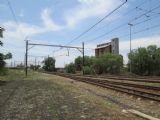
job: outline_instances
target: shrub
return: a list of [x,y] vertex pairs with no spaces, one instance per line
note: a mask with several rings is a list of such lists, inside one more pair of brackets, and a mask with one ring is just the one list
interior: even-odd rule
[[123,57],[121,55],[111,54],[105,54],[100,56],[96,58],[95,57],[92,61],[93,63],[93,67],[96,73],[98,74],[109,73],[114,74],[119,73],[121,69],[123,66]]
[[4,67],[2,68],[0,68],[0,76],[7,75],[8,73],[8,69]]
[[[83,61],[83,57],[80,56],[76,58],[75,61],[75,66],[77,71],[81,71],[82,69]],[[92,64],[92,57],[86,56],[84,56],[84,66],[89,66],[89,68]]]
[[85,75],[89,75],[94,74],[94,72],[93,68],[89,67],[90,66],[86,66],[83,68],[84,72]]
[[131,69],[132,73],[134,73],[140,75],[160,75],[160,48],[159,48],[155,45],[151,45],[147,47],[148,48],[142,47],[138,48],[131,52],[131,54],[128,54],[129,61],[128,63],[128,67],[130,70],[130,62],[131,64]]
[[45,59],[42,63],[44,63],[44,66],[42,68],[46,71],[51,71],[49,72],[54,71],[55,71],[55,59],[51,57],[49,57]]
[[65,66],[65,71],[68,73],[74,73],[72,74],[76,73],[76,68],[74,63],[71,63]]

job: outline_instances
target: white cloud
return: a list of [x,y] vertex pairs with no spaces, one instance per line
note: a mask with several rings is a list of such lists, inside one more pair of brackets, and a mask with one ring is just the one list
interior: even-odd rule
[[[24,40],[26,37],[27,36],[31,37],[38,34],[50,31],[57,31],[61,30],[61,27],[55,24],[55,22],[51,19],[50,10],[48,9],[44,9],[42,12],[41,16],[42,18],[42,24],[41,26],[29,24],[24,22],[19,22],[18,24],[15,22],[11,21],[7,21],[3,23],[2,22],[2,27],[4,27],[5,28],[4,37],[2,40],[4,43],[4,47],[1,47],[0,49],[1,51],[6,53],[8,52],[12,52],[13,54],[13,59],[20,60],[24,60],[25,45],[25,41]],[[40,53],[42,49],[38,49],[39,54]],[[43,51],[46,52],[46,49]]]
[[43,23],[44,25],[46,30],[53,31],[58,31],[62,29],[63,27],[56,24],[51,17],[51,13],[50,9],[46,8],[42,11],[41,15],[41,19],[42,17]]
[[[5,50],[4,48],[0,48],[2,50],[7,52],[8,51],[12,52],[14,57],[17,60],[23,60],[24,56],[25,48],[25,44],[24,40],[25,36],[31,36],[50,31],[54,31],[53,32],[62,30],[66,27],[73,27],[82,21],[91,17],[100,16],[105,14],[110,11],[119,4],[117,0],[79,0],[79,5],[66,11],[65,14],[66,26],[61,26],[57,24],[56,23],[51,16],[51,10],[47,8],[43,9],[42,14],[41,12],[42,25],[40,26],[28,24],[29,23],[20,22],[18,26],[15,22],[11,21],[6,21],[8,22],[3,23],[3,25],[6,30],[4,33],[4,39]],[[134,49],[140,47],[145,47],[151,44],[155,44],[159,46],[160,48],[160,36],[151,36],[153,37],[149,37],[132,40],[132,49]],[[63,67],[65,63],[66,64],[74,60],[74,58],[81,54],[80,52],[76,50],[72,50],[71,52],[70,50],[70,56],[65,56],[57,57],[56,60],[56,66],[59,67]],[[127,54],[129,51],[129,41],[120,41],[120,53],[123,54],[126,64],[127,58]],[[32,54],[46,55],[46,53],[50,53],[51,54],[52,49],[37,47],[30,51],[31,55]],[[66,54],[66,50],[63,50],[55,54],[55,56],[62,55]],[[87,51],[84,53],[87,55],[94,55],[94,50],[89,51],[91,52]],[[97,46],[93,44],[94,45],[88,45],[84,47],[90,48],[94,48]],[[39,43],[42,41],[35,41]]]
[[65,16],[66,21],[68,26],[70,27],[74,27],[77,24],[83,20],[91,17],[100,16],[107,13],[113,9],[114,8],[115,8],[114,6],[118,5],[120,1],[116,0],[106,0],[108,1],[104,0],[79,0],[79,5],[76,6],[76,7],[69,9],[71,10],[66,11]]
[[[151,37],[146,37],[134,39],[133,38],[132,43],[131,47],[132,45],[132,50],[135,49],[136,49],[140,47],[146,47],[150,45],[158,45],[156,46],[160,47],[160,36],[149,36]],[[127,63],[128,59],[127,54],[129,53],[130,45],[130,41],[120,41],[119,45],[120,53],[121,54],[122,54],[124,58],[124,62]]]
[[22,22],[17,25],[16,23],[12,21],[8,21],[8,22],[3,23],[4,28],[6,29],[4,33],[4,36],[6,40],[10,39],[15,40],[21,40],[25,38],[25,37],[29,35],[30,36],[44,32],[46,32],[46,30],[41,27],[38,26],[25,23],[22,23]]
[[[153,36],[149,37],[146,37],[142,38],[134,39],[131,41],[132,45],[131,43],[132,49],[136,49],[140,47],[147,47],[149,45],[155,45],[160,46],[160,36]],[[120,41],[120,50],[123,51],[129,50],[130,46],[130,41]]]
[[20,39],[18,40],[22,39],[22,35],[24,40],[25,36],[30,36],[50,31],[58,31],[62,29],[62,27],[56,24],[51,18],[51,14],[50,10],[46,8],[46,9],[43,10],[41,14],[42,22],[43,25],[39,26],[30,24],[23,22],[19,22],[17,25],[17,23],[12,21],[8,21],[3,23],[3,27],[6,29],[5,33],[6,35],[4,36],[9,37],[13,39]]
[[8,22],[3,23],[3,25],[6,29],[6,33],[7,35],[5,36],[9,36],[14,38],[16,37],[20,38],[20,36],[30,36],[35,35],[37,34],[46,32],[51,31],[58,31],[62,29],[62,27],[59,27],[61,26],[55,24],[55,22],[51,19],[50,15],[51,17],[50,13],[51,14],[50,10],[46,8],[46,9],[43,10],[41,14],[41,15],[43,26],[38,26],[22,22],[20,22],[17,26],[16,22],[10,21],[6,21]]

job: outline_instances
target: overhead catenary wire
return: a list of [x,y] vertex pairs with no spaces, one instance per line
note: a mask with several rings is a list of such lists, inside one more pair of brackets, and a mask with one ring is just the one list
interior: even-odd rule
[[[127,15],[137,9],[137,7],[139,7],[145,4],[146,4],[146,0],[145,0],[139,4],[138,5],[127,12],[123,14],[123,17]],[[112,21],[111,21],[105,25],[104,26],[99,28],[99,29],[94,30],[94,33],[96,30],[96,32],[106,27],[107,26],[109,25],[107,24],[112,24],[114,22]]]
[[152,12],[157,9],[160,8],[160,5],[157,6],[153,8],[148,11],[146,11],[146,12],[142,14],[137,17],[136,17],[132,20],[128,23],[135,21],[133,20],[136,20],[142,17],[147,15],[147,14]]
[[[130,12],[134,12],[132,11],[138,8],[136,7],[140,7],[145,4],[146,4],[146,0],[145,0],[139,4],[135,7],[130,10],[130,11],[125,13],[123,16],[129,14]],[[124,26],[125,25],[127,24],[125,23],[126,24],[118,25],[120,26],[116,27],[107,33],[108,34],[114,31],[115,30],[120,28]],[[100,37],[104,37],[103,36],[102,34],[101,36],[99,36],[91,40],[91,41],[94,40],[95,40]],[[97,31],[105,27],[105,26],[104,26],[99,29],[95,31]],[[55,51],[56,52],[57,52],[63,48],[61,48]],[[85,43],[87,42],[89,41],[85,41]],[[84,38],[85,38],[85,37],[84,36]],[[91,47],[91,49],[92,49],[92,48]]]
[[[134,11],[135,9],[136,11],[136,7],[139,7],[145,4],[146,4],[146,0],[145,0],[139,4],[135,7],[130,10],[130,11],[125,13],[125,14],[122,15],[124,16],[129,14],[129,13]],[[100,28],[95,30],[96,31],[100,30],[106,27],[106,25]],[[56,50],[53,52],[57,52],[61,50],[62,49],[64,48],[60,48]],[[112,23],[111,21],[110,23]],[[91,49],[93,49],[92,47]],[[107,23],[107,25],[108,25],[108,24]],[[122,24],[122,26],[123,26],[123,25]],[[115,29],[116,29],[116,28],[115,27]],[[85,38],[86,38],[86,37],[85,36]]]
[[139,24],[147,22],[157,18],[160,17],[159,15],[156,15],[156,17],[150,17],[145,20],[138,22],[134,23],[134,26],[139,25]]
[[[133,35],[143,32],[148,31],[155,28],[159,28],[160,26],[160,24],[156,24],[156,25],[145,28],[138,31],[132,32],[132,36]],[[124,34],[126,35],[119,36],[119,38],[125,37],[131,35],[129,34]]]
[[[136,7],[138,10],[146,12],[147,10],[148,12],[148,10],[138,7]],[[158,14],[159,16],[160,12],[152,12],[150,13]]]
[[27,55],[30,57],[38,57],[43,58],[48,56],[43,56],[31,55]]
[[[120,25],[117,27],[116,27],[110,31],[106,33],[96,37],[94,39],[88,40],[85,42],[87,43],[91,41],[94,41],[107,35],[110,33],[112,33],[112,32],[121,28],[125,26],[123,25],[127,25],[125,24],[127,23]],[[135,23],[134,26],[136,26],[145,22],[147,22],[153,19],[154,18],[150,19],[152,18],[148,19]]]
[[9,7],[11,11],[13,18],[17,25],[19,25],[18,19],[17,19],[13,9],[11,4],[9,0],[6,0]]
[[74,41],[78,39],[82,36],[87,33],[96,26],[100,23],[105,19],[108,17],[120,8],[128,1],[126,0],[124,1],[126,2],[124,2],[112,11],[106,15],[101,19],[89,28],[76,37],[74,39],[67,43],[67,45],[72,43]]
[[[116,27],[111,30],[96,37],[92,39],[84,41],[86,42],[84,43],[87,43],[91,41],[94,41],[107,35],[110,33],[112,33],[112,32],[121,28],[127,25],[127,24],[132,22],[140,18],[148,13],[149,13],[159,8],[160,8],[160,5],[157,6],[150,10],[142,14],[137,17],[135,17],[128,22],[126,23],[124,23]],[[140,24],[140,23],[139,22],[139,24]]]
[[[18,26],[19,26],[19,22],[17,18],[13,8],[9,0],[7,0],[7,3],[12,15],[14,20],[17,25]],[[25,36],[24,35],[22,31],[20,30],[20,31],[21,36]],[[24,37],[24,38],[25,38],[26,37]]]
[[[86,30],[76,37],[66,44],[67,45],[71,44],[73,42],[78,39],[82,36],[87,33],[96,26],[100,23],[105,19],[115,12],[117,10],[122,7],[125,3],[127,3],[127,0],[125,0],[125,2],[124,2],[112,11],[106,15],[96,23]],[[63,49],[64,48],[60,48],[55,51],[57,52]]]
[[129,11],[124,14],[124,15],[128,15],[129,13],[134,11],[135,9],[136,11],[136,7],[139,7],[145,4],[146,4],[146,0],[145,0],[139,4],[135,7],[133,8]]
[[[145,0],[139,4],[135,7],[130,10],[124,14],[122,15],[125,16],[137,9],[137,8],[142,6],[143,5],[147,3],[146,0]],[[117,27],[113,28],[113,30],[111,30],[111,32],[106,33],[108,34],[114,31],[115,30],[116,30],[125,26],[126,24],[127,26],[127,23],[123,23],[125,24],[122,24]],[[107,26],[109,25],[107,24],[111,24],[114,22],[112,21],[108,23],[102,27],[101,27],[98,29],[94,30],[94,32],[96,32],[106,27]],[[82,38],[80,39],[85,39],[90,36],[85,36]],[[102,36],[103,38],[103,35],[99,35],[101,36],[97,37],[97,38],[101,38],[99,37]],[[91,41],[93,40],[87,40],[87,42]],[[97,40],[95,37],[94,40]]]

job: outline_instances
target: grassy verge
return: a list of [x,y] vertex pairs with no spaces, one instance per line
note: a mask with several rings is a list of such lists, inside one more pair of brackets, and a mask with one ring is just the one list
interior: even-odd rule
[[83,119],[92,120],[97,120],[101,119],[105,120],[126,120],[131,119],[129,120],[141,119],[129,114],[125,114],[122,112],[122,108],[115,104],[110,101],[106,100],[91,93],[82,88],[77,85],[75,85],[75,81],[65,78],[47,74],[30,71],[28,77],[25,77],[24,71],[20,70],[10,70],[9,75],[5,76],[1,76],[0,79],[8,82],[4,85],[0,87],[1,92],[0,97],[0,119],[14,119],[35,119],[64,120],[79,120]]

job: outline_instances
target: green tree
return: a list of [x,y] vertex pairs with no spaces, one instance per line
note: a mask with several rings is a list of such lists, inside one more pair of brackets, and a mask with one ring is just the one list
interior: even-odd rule
[[[94,73],[98,74],[109,73],[114,74],[119,73],[121,69],[123,66],[123,57],[121,55],[111,54],[106,54],[102,55],[98,57],[93,57],[85,56],[84,59],[84,67],[83,69],[85,74],[90,74]],[[75,64],[76,70],[82,70],[82,66],[83,58],[79,56],[75,60]]]
[[90,75],[95,73],[93,68],[88,66],[86,66],[82,69],[84,70],[84,74],[86,75]]
[[[0,27],[0,38],[3,38],[3,34],[4,28]],[[0,39],[0,46],[3,46],[3,43]]]
[[81,58],[80,56],[76,58],[75,61],[75,67],[77,71],[81,71],[82,69],[82,56]]
[[74,63],[71,63],[65,66],[65,71],[68,73],[72,73],[72,74],[76,73],[76,68]]
[[155,62],[156,57],[155,54],[156,56],[157,46],[155,45],[151,45],[147,47],[148,57],[148,75],[153,75],[155,71],[154,68],[155,70],[156,64],[156,60]]
[[108,73],[114,74],[119,73],[121,69],[123,66],[123,57],[120,55],[113,54],[107,53],[109,54],[105,54],[100,56],[95,59],[93,63],[93,67],[95,70],[97,74]]
[[130,52],[132,53],[128,55],[129,59],[129,61],[128,66],[130,70],[130,61],[131,63],[131,72],[135,73],[136,74],[142,74],[140,75],[144,74],[142,75],[148,74],[148,68],[147,70],[148,66],[148,54],[146,48],[138,48],[137,50]]
[[[76,58],[75,61],[75,66],[77,71],[81,71],[82,70],[83,62],[83,57],[80,56]],[[91,66],[92,64],[92,57],[86,56],[84,56],[84,66]]]
[[142,47],[135,50],[130,53],[132,54],[128,54],[129,61],[128,63],[128,67],[130,70],[130,61],[131,63],[131,71],[136,74],[143,75],[159,75],[160,71],[160,48],[156,48],[158,47],[155,45],[151,45],[146,48]]
[[12,54],[11,53],[7,53],[5,56],[3,53],[0,53],[0,75],[2,75],[6,74],[5,64],[6,64],[5,60],[7,59],[11,59],[12,58]]
[[[3,75],[1,74],[6,74],[5,64],[6,64],[4,60],[9,59],[13,58],[12,57],[12,54],[11,53],[7,53],[6,55],[2,53],[0,53],[0,74]],[[3,34],[4,28],[0,27],[0,38],[3,38]],[[3,46],[3,43],[0,39],[0,46]]]
[[102,61],[101,57],[96,58],[95,56],[94,58],[92,58],[93,63],[92,67],[96,74],[102,74],[104,69],[103,60]]
[[41,66],[39,65],[35,65],[31,64],[30,67],[30,69],[35,70],[39,70]]
[[160,48],[157,48],[155,55],[155,71],[156,75],[159,75],[160,77]]
[[49,72],[54,71],[55,71],[55,59],[51,57],[49,57],[43,60],[45,61],[41,62],[44,64],[42,68],[46,71],[51,71]]
[[4,57],[4,56],[1,52],[0,54],[0,69],[4,67],[6,63],[5,64]]

